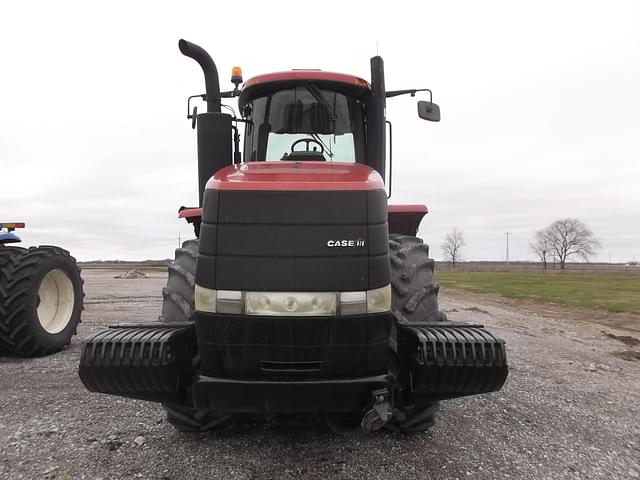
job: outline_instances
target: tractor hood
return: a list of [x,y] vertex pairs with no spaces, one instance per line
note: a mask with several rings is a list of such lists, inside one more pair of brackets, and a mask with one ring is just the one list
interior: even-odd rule
[[252,162],[229,166],[219,170],[208,182],[205,188],[219,190],[243,190],[312,191],[350,191],[379,190],[384,189],[384,184],[380,175],[370,167],[360,164],[346,163],[278,161],[276,162]]

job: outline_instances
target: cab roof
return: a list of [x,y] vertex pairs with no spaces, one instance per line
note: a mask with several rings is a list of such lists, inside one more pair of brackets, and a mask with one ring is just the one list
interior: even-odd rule
[[370,86],[368,82],[362,78],[346,74],[316,70],[292,70],[288,71],[269,73],[255,76],[246,81],[243,87],[240,97],[240,103],[244,104],[250,99],[262,96],[271,92],[292,87],[304,82],[315,82],[319,87],[334,90],[358,97],[360,97],[370,91]]
[[248,88],[260,84],[273,82],[297,80],[320,81],[343,83],[351,85],[355,85],[361,88],[370,89],[369,83],[364,79],[351,75],[332,72],[327,72],[319,70],[294,70],[290,71],[276,72],[256,76],[251,78],[244,83],[244,88]]

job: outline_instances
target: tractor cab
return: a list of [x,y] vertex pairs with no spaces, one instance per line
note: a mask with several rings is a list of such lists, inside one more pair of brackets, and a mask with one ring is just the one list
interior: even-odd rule
[[25,224],[21,222],[19,223],[14,222],[12,223],[0,223],[0,247],[5,244],[18,243],[22,240],[14,233],[15,229],[20,228],[24,228]]
[[239,99],[240,111],[246,123],[244,145],[244,162],[279,160],[365,163],[365,97],[370,91],[368,83],[358,77],[314,70],[298,70],[257,76],[247,81]]

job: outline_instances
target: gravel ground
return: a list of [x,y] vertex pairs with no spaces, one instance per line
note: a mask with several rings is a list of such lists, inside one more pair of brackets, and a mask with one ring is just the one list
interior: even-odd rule
[[[154,404],[89,393],[83,388],[76,374],[81,342],[76,338],[69,349],[47,358],[31,359],[0,358],[0,479],[85,479],[308,478],[487,478],[557,479],[562,478],[640,478],[640,364],[634,338],[639,338],[640,319],[606,315],[563,307],[526,305],[493,297],[450,291],[441,293],[443,307],[452,319],[483,323],[507,340],[511,372],[505,388],[499,393],[445,402],[437,416],[436,426],[427,433],[404,436],[383,432],[355,437],[339,437],[313,417],[249,425],[225,434],[190,435],[177,432],[165,422],[162,409]],[[114,323],[144,322],[157,317],[165,275],[155,272],[146,279],[113,279],[117,271],[89,270],[83,272],[87,297],[79,339]]]

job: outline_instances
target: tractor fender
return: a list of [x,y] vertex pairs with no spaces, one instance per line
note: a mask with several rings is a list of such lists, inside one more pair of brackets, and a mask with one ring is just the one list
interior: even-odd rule
[[428,213],[428,209],[426,205],[418,204],[410,204],[406,205],[388,205],[388,225],[390,234],[399,234],[403,235],[416,236],[418,231],[419,226],[424,216]]

